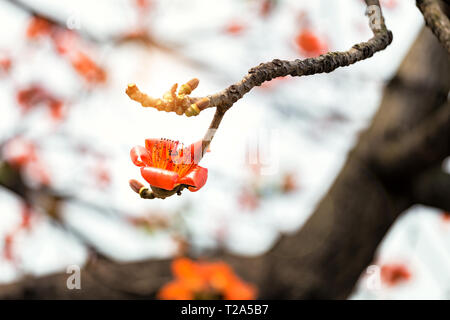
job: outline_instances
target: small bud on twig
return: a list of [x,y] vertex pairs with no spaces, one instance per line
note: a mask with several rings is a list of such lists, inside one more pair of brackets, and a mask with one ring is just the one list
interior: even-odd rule
[[132,179],[130,181],[129,179],[129,184],[132,190],[139,194],[141,190],[144,186],[143,184],[136,180]]
[[179,95],[185,94],[189,94],[194,90],[196,89],[199,83],[199,81],[197,78],[193,78],[186,83],[181,86],[178,92]]
[[197,116],[200,112],[201,110],[205,109],[209,106],[210,102],[211,101],[207,98],[202,98],[197,102],[193,104],[191,104],[189,108],[185,111],[186,116],[190,117],[193,116]]
[[129,84],[126,90],[126,94],[133,100],[140,103],[144,107],[151,107],[155,108],[159,111],[174,112],[181,115],[185,114],[196,115],[203,109],[199,105],[209,105],[209,100],[204,98],[197,102],[199,108],[193,107],[188,113],[187,111],[195,100],[188,95],[199,85],[199,80],[195,78],[182,85],[177,93],[178,84],[174,84],[169,91],[165,93],[161,99],[156,99],[140,91],[135,84]]

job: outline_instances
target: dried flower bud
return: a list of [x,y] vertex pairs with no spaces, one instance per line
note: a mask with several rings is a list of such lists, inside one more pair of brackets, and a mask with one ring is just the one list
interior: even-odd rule
[[210,103],[208,98],[199,99],[196,103],[192,104],[192,102],[197,100],[188,96],[199,84],[199,80],[195,78],[180,86],[177,94],[178,85],[174,84],[169,91],[166,92],[161,99],[156,99],[149,96],[139,90],[135,84],[129,84],[126,90],[126,94],[133,100],[139,102],[144,107],[151,107],[155,108],[159,111],[174,112],[180,115],[184,114],[189,117],[198,115],[200,111],[208,107]]
[[185,111],[186,116],[188,116],[189,117],[198,115],[200,113],[200,109],[198,108],[197,104],[191,104],[189,108]]
[[196,89],[199,83],[199,81],[197,78],[193,78],[186,83],[181,86],[178,93],[180,95],[184,94],[188,95],[189,94],[194,90]]
[[185,111],[186,116],[190,117],[193,116],[197,116],[200,112],[200,111],[205,109],[209,106],[210,102],[208,98],[202,98],[197,102],[193,104],[191,104],[189,108]]
[[144,186],[143,184],[136,180],[132,179],[129,182],[129,184],[132,190],[139,194],[142,189]]

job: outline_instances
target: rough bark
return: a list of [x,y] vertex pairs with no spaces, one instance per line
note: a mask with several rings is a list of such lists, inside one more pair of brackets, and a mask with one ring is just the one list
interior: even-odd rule
[[433,32],[450,55],[450,21],[447,15],[444,9],[442,9],[440,5],[440,1],[436,0],[416,0],[417,6],[422,13],[424,17],[426,24]]

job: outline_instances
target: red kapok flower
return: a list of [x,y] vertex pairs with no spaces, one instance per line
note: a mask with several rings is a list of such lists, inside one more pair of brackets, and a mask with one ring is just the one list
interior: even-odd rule
[[3,252],[3,256],[5,260],[9,261],[13,261],[14,259],[13,248],[13,243],[14,239],[12,234],[7,234],[4,238]]
[[255,287],[242,281],[233,271],[229,265],[223,262],[195,262],[186,258],[178,258],[172,262],[172,269],[175,279],[161,288],[158,294],[158,298],[169,300],[187,300],[196,299],[196,300],[220,298],[226,300],[246,300],[255,299],[257,291]]
[[47,171],[41,161],[38,155],[36,145],[30,141],[20,137],[16,137],[8,141],[7,141],[2,150],[2,154],[6,162],[19,170],[34,181],[41,185],[50,185],[50,178]]
[[406,265],[402,264],[393,263],[391,264],[386,264],[381,267],[381,279],[386,285],[390,286],[394,286],[398,284],[406,281],[410,279],[411,277],[411,273],[407,267]]
[[10,70],[12,65],[12,61],[11,60],[7,55],[0,53],[0,74],[3,73],[8,73]]
[[29,112],[31,109],[41,104],[46,105],[49,109],[52,119],[58,121],[63,119],[64,113],[64,103],[60,99],[56,97],[46,89],[39,85],[33,84],[29,86],[18,91],[16,96],[18,104],[22,108],[22,112],[25,113]]
[[245,29],[246,27],[241,23],[237,21],[231,21],[230,23],[226,25],[225,31],[229,34],[234,35],[238,35],[242,33]]
[[276,4],[274,0],[263,0],[260,7],[260,11],[259,12],[262,17],[267,17],[273,10]]
[[71,62],[73,67],[79,75],[80,75],[89,83],[102,83],[106,81],[106,74],[105,70],[98,65],[88,56],[82,52],[78,52],[71,57]]
[[45,19],[40,17],[35,16],[33,17],[32,17],[28,25],[26,32],[26,34],[29,39],[33,39],[39,37],[39,36],[48,35],[51,33],[53,27],[52,23]]
[[150,0],[136,0],[134,1],[136,6],[140,9],[147,9],[152,6],[152,1]]
[[3,155],[6,161],[11,165],[17,167],[21,167],[26,165],[34,161],[36,161],[37,157],[36,149],[35,145],[31,142],[20,137],[15,137],[7,142],[4,146],[3,150]]
[[295,42],[302,54],[308,57],[313,57],[318,56],[327,52],[328,51],[328,47],[325,41],[318,37],[315,33],[308,29],[302,29],[295,39]]
[[151,186],[167,190],[171,190],[180,185],[186,185],[190,191],[194,192],[199,190],[206,183],[208,170],[197,165],[202,157],[202,141],[192,144],[187,147],[177,141],[165,139],[145,139],[145,148],[141,146],[137,146],[132,149],[130,153],[131,159],[135,165],[141,167],[141,173],[143,177]]

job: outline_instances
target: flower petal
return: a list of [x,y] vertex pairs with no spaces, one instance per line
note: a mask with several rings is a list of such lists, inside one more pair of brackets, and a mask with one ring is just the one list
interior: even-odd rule
[[202,159],[203,155],[202,144],[203,144],[202,140],[201,140],[189,145],[186,149],[186,154],[190,155],[189,156],[189,159],[186,159],[190,162],[188,163],[193,163],[198,164],[201,159]]
[[173,281],[163,286],[158,293],[158,298],[164,300],[190,300],[194,299],[194,295],[190,288],[180,281]]
[[130,154],[131,159],[134,164],[141,167],[148,165],[151,165],[151,160],[150,156],[148,152],[144,147],[140,146],[135,146],[135,147],[131,149]]
[[177,173],[170,171],[158,168],[150,167],[142,167],[141,170],[142,177],[152,186],[160,188],[167,190],[173,190],[178,183],[178,179],[179,177]]
[[152,138],[150,139],[146,139],[145,142],[145,148],[151,153],[153,151],[153,147],[154,145],[159,143],[160,141],[160,139],[156,139]]
[[225,301],[226,300],[252,300],[256,299],[257,293],[257,288],[252,285],[244,282],[239,279],[236,279],[236,280],[228,284],[227,288],[223,292]]
[[191,186],[189,189],[190,191],[195,192],[197,191],[204,186],[207,180],[208,174],[208,169],[204,168],[200,166],[197,166],[182,178],[179,181],[180,184],[185,184]]
[[199,292],[205,289],[208,285],[207,280],[202,273],[201,264],[195,262],[187,258],[178,258],[172,262],[172,271],[178,281],[182,281],[186,287],[195,292]]

